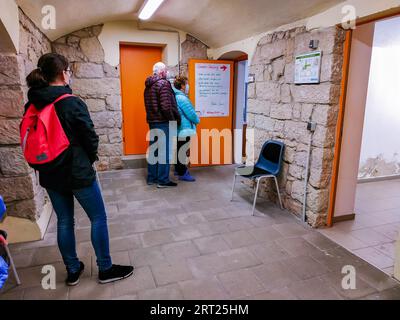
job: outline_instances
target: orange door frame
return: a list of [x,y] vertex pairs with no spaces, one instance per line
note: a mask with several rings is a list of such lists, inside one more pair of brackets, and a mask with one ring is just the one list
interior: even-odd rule
[[[346,37],[344,51],[344,61],[343,65],[340,102],[338,119],[336,133],[336,137],[332,175],[330,198],[328,212],[327,223],[328,227],[332,227],[334,223],[334,217],[337,191],[340,161],[343,133],[345,111],[347,91],[348,81],[348,76],[350,68],[350,60],[352,37],[353,32],[350,30],[346,32]],[[356,26],[387,19],[399,15],[400,11],[399,7],[394,9],[391,9],[381,13],[375,14],[371,16],[357,20]]]

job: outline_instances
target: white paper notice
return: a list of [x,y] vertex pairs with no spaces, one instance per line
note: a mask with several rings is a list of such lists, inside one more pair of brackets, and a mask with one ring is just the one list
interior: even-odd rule
[[230,96],[231,74],[231,66],[228,64],[205,64],[199,63],[195,65],[196,90],[196,109],[199,113],[200,117],[228,117],[230,109]]

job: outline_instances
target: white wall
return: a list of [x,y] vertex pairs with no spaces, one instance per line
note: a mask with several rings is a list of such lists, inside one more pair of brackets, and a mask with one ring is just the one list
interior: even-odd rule
[[[387,175],[400,174],[400,60],[400,17],[397,17],[376,23],[370,75],[363,138],[362,148],[360,160],[360,177],[369,177]],[[378,162],[366,164],[368,159],[376,159],[381,158]],[[375,173],[371,172],[375,169],[379,170]]]
[[0,51],[6,53],[15,53],[19,51],[19,17],[18,8],[14,0],[1,0],[0,3]]
[[170,32],[148,31],[138,29],[137,22],[131,21],[121,21],[115,22],[105,23],[99,38],[105,53],[105,61],[114,67],[120,64],[120,43],[129,43],[143,45],[159,45],[165,47],[163,54],[165,63],[169,66],[177,66],[180,60],[178,42],[180,37],[182,43],[185,39],[185,33],[178,31],[179,33]]

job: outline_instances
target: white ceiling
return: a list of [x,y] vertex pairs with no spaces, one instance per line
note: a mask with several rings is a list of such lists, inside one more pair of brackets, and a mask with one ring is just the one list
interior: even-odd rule
[[[189,33],[202,40],[211,47],[219,47],[272,29],[313,15],[323,11],[343,1],[344,0],[166,0],[150,21],[173,27]],[[41,10],[44,5],[54,5],[57,11],[57,30],[44,31],[52,40],[76,30],[92,25],[117,20],[136,20],[144,0],[15,0],[18,4],[31,19],[40,27],[43,16]]]

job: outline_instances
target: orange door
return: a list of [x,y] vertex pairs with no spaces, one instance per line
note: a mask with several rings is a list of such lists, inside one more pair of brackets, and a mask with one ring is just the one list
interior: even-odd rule
[[124,151],[125,155],[142,155],[146,153],[148,146],[146,139],[146,135],[148,131],[148,125],[146,119],[146,114],[144,102],[144,98],[145,82],[146,78],[152,74],[152,69],[155,63],[162,61],[162,48],[158,47],[127,45],[121,45],[120,49],[121,59],[121,75],[122,97],[123,124],[124,146]]
[[[227,115],[216,117],[209,116],[205,117],[200,116],[201,122],[197,129],[197,142],[192,141],[191,154],[191,162],[193,166],[224,165],[233,163],[233,113],[233,97],[234,63],[231,61],[193,60],[189,60],[189,74],[190,98],[196,108],[196,111],[202,110],[202,106],[196,104],[196,90],[200,90],[196,86],[196,64],[207,64],[216,66],[226,72],[230,72],[229,87],[229,105],[223,106],[229,110]],[[207,132],[211,133],[214,132],[213,136],[215,141],[219,140],[219,143],[213,143],[211,137],[208,137]],[[210,90],[214,90],[211,85]],[[229,66],[227,70],[226,66]]]

